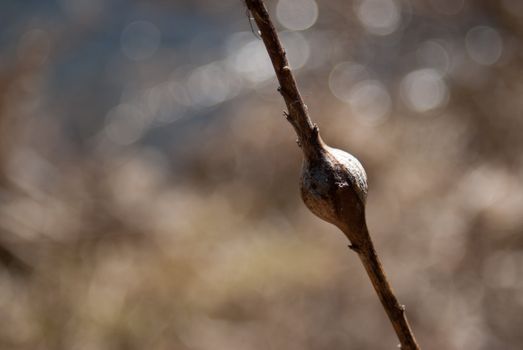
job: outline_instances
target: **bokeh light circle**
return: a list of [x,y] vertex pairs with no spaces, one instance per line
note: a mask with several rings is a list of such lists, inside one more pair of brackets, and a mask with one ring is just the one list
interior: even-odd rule
[[417,57],[419,62],[424,66],[436,69],[443,73],[447,73],[450,69],[451,63],[450,55],[446,48],[439,42],[436,40],[428,40],[420,45],[417,51]]
[[150,22],[146,21],[136,21],[127,25],[122,32],[121,39],[121,49],[124,55],[131,60],[135,61],[139,61],[147,59],[154,55],[161,43],[161,33],[157,26]]
[[484,26],[477,26],[467,32],[465,40],[465,44],[468,55],[476,62],[482,65],[491,65],[497,62],[501,56],[503,49],[503,44],[502,39],[498,31],[490,27]]
[[313,26],[317,20],[319,11],[315,0],[280,0],[277,5],[276,10],[276,15],[279,22],[289,30],[304,30]]
[[351,96],[350,96],[352,87],[359,82],[369,78],[369,72],[363,65],[351,62],[340,62],[332,70],[329,76],[329,88],[333,95],[343,102],[350,103]]
[[362,0],[356,7],[356,13],[357,17],[366,30],[372,34],[385,36],[393,33],[399,26],[401,22],[401,10],[399,5],[393,0]]
[[350,91],[349,100],[352,112],[364,122],[371,125],[380,124],[386,120],[389,114],[391,107],[391,99],[389,93],[382,83],[376,80],[365,80],[356,84]]
[[409,108],[417,112],[425,112],[440,107],[445,104],[448,98],[448,90],[446,85],[440,72],[434,69],[428,68],[416,70],[406,75],[406,76],[401,83],[401,93],[404,100]]

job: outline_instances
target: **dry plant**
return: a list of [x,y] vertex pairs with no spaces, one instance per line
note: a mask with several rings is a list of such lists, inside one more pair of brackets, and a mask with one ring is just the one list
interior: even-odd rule
[[349,153],[327,146],[321,139],[318,128],[311,120],[296,83],[277,33],[266,8],[262,0],[246,0],[247,7],[253,16],[271,60],[280,85],[279,90],[285,101],[288,111],[284,114],[294,128],[298,137],[298,144],[302,149],[304,156],[300,185],[303,200],[308,208],[317,216],[341,229],[351,243],[350,248],[358,254],[399,339],[402,349],[409,350],[420,349],[405,315],[405,307],[398,302],[387,279],[367,228],[365,217],[365,205],[367,193],[367,180],[365,172],[359,161]]

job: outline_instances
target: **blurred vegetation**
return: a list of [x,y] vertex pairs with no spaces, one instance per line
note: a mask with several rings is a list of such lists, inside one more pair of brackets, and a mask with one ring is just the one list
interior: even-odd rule
[[[0,349],[391,349],[397,342],[362,267],[340,232],[311,215],[300,202],[297,182],[301,156],[292,130],[282,116],[283,105],[264,48],[251,30],[242,1],[5,0],[0,7],[0,277]],[[523,4],[517,0],[490,1],[450,0],[369,0],[347,1],[281,0],[267,2],[277,22],[308,107],[328,143],[356,154],[368,171],[370,186],[368,206],[369,227],[400,301],[405,304],[422,349],[521,349],[523,345],[523,134]]]

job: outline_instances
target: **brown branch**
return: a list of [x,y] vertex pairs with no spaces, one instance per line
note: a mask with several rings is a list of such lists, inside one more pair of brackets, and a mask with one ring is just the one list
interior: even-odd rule
[[396,298],[383,270],[381,263],[369,237],[370,246],[367,251],[357,252],[360,258],[384,308],[390,320],[400,342],[402,349],[420,349],[417,343],[406,317],[404,305],[400,305]]
[[280,85],[278,91],[282,94],[288,110],[287,119],[294,128],[298,137],[298,144],[301,146],[304,153],[314,152],[317,148],[318,138],[318,133],[314,131],[316,129],[308,115],[307,107],[304,103],[289,65],[285,51],[282,46],[274,26],[267,11],[262,1],[246,0],[247,7],[253,16],[256,23],[260,31],[262,39],[268,52],[278,80]]
[[349,247],[357,253],[388,316],[404,350],[420,350],[406,317],[404,306],[400,305],[388,282],[368,231],[365,218],[365,206],[367,191],[367,181],[365,172],[358,160],[346,152],[332,148],[324,144],[319,134],[318,128],[312,123],[300,93],[274,26],[262,0],[245,0],[247,7],[253,16],[271,60],[280,85],[279,89],[285,101],[288,111],[285,115],[298,134],[298,142],[304,153],[304,162],[301,178],[301,187],[302,197],[307,207],[318,217],[339,227],[349,239],[351,243]]

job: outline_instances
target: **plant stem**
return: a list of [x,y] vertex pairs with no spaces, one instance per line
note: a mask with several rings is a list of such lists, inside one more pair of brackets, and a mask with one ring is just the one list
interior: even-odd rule
[[[308,114],[307,108],[302,99],[279,38],[265,6],[262,0],[244,0],[260,31],[261,36],[273,65],[280,86],[279,90],[285,101],[288,110],[287,119],[294,128],[300,145],[306,157],[317,154],[320,148],[324,146],[319,136],[317,127],[313,124]],[[347,237],[358,237],[358,242],[351,242],[358,244],[350,246],[358,254],[400,341],[402,350],[420,350],[405,315],[405,308],[399,304],[388,282],[365,223],[357,228],[357,232],[346,232]]]
[[388,281],[377,253],[375,249],[374,245],[365,225],[362,232],[367,238],[361,247],[350,246],[358,255],[363,265],[380,300],[382,305],[386,312],[401,344],[401,349],[406,350],[419,350],[419,347],[406,317],[405,306],[399,303]]
[[317,134],[314,130],[315,128],[308,114],[307,107],[304,103],[289,65],[287,58],[269,14],[262,0],[245,0],[246,4],[256,23],[260,31],[261,37],[267,50],[280,85],[279,90],[283,97],[288,110],[287,119],[291,124],[295,130],[298,137],[298,142],[305,154],[316,151],[316,146]]

